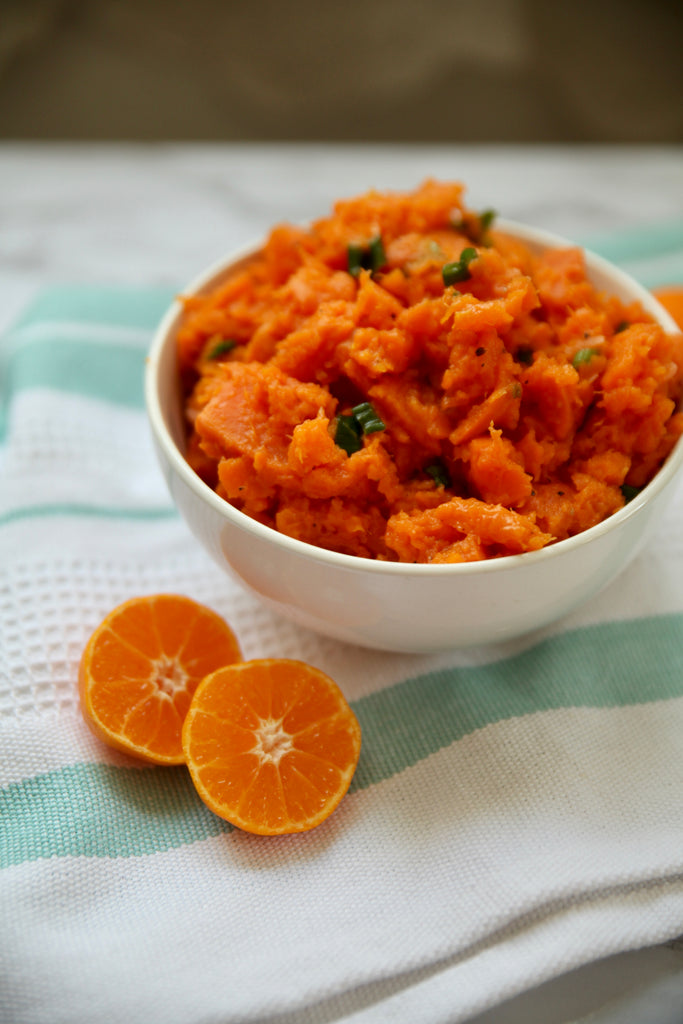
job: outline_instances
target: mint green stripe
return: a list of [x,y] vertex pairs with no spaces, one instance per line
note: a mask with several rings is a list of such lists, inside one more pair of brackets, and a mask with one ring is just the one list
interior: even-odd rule
[[664,616],[632,622],[603,624],[555,636],[517,655],[482,667],[458,670],[446,669],[408,680],[362,699],[356,708],[368,757],[360,763],[354,781],[355,788],[363,788],[404,769],[475,730],[498,721],[565,707],[616,707],[683,696],[683,616]]
[[683,250],[683,220],[664,223],[653,224],[612,233],[608,236],[585,238],[583,244],[605,258],[616,263],[635,261],[645,261],[649,258],[657,259],[664,255],[674,254]]
[[210,812],[197,797],[185,768],[124,768],[101,764],[79,764],[29,779],[0,791],[0,818],[4,825],[0,842],[0,867],[56,856],[123,857],[150,854],[177,847],[216,835],[230,827]]
[[10,358],[6,371],[5,394],[29,388],[44,387],[101,399],[130,408],[140,409],[144,408],[143,377],[145,350],[138,345],[91,343],[85,340],[60,340],[58,341],[30,340],[19,346]]
[[635,228],[601,237],[581,239],[583,245],[621,267],[647,288],[683,283],[683,220],[668,223],[651,225],[643,228]]
[[[475,668],[439,670],[406,680],[353,703],[363,731],[363,749],[351,791],[359,791],[386,780],[463,737],[490,724],[516,717],[568,707],[610,708],[683,697],[683,616],[673,615],[629,622],[604,624],[552,637],[513,657]],[[79,764],[10,785],[0,792],[0,819],[4,824],[0,841],[0,867],[42,857],[71,855],[120,857],[158,852],[214,836],[230,828],[203,807],[184,769],[147,768],[125,769],[104,765]]]
[[0,526],[9,523],[34,518],[41,518],[59,516],[80,516],[97,518],[139,520],[143,521],[167,518],[175,518],[178,514],[176,508],[171,506],[154,508],[130,508],[100,507],[74,503],[63,503],[35,506],[28,506],[16,509],[0,514]]
[[41,292],[22,314],[16,326],[22,326],[41,321],[84,321],[111,326],[117,326],[153,329],[177,294],[177,289],[164,286],[140,288],[92,285],[68,285],[49,288]]
[[683,252],[676,262],[672,261],[653,267],[652,265],[644,266],[640,264],[625,265],[623,268],[635,279],[647,289],[652,290],[662,287],[683,284]]

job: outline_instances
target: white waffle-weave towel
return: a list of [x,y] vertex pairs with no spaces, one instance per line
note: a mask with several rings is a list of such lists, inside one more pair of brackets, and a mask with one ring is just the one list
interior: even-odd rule
[[[174,512],[153,455],[142,404],[142,367],[152,329],[170,296],[157,291],[77,288],[46,291],[2,342],[2,438],[0,453],[0,1017],[3,1024],[226,1024],[230,1022],[451,1024],[575,966],[623,950],[674,938],[683,932],[683,549],[680,490],[661,531],[620,579],[577,614],[541,634],[506,646],[428,657],[410,657],[354,649],[306,632],[267,611],[210,563]],[[308,835],[264,839],[234,831],[200,804],[184,769],[145,768],[99,744],[82,722],[77,701],[77,666],[85,639],[108,610],[132,595],[178,591],[210,605],[232,622],[247,657],[282,656],[304,659],[330,673],[350,699],[363,726],[363,753],[351,790],[333,817]]]

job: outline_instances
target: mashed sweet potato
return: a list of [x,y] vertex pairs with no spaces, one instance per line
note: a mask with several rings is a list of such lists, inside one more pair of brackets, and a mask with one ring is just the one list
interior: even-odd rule
[[538,256],[496,230],[490,213],[477,214],[464,207],[462,185],[427,181],[413,193],[371,193],[337,203],[331,215],[307,227],[277,226],[257,257],[206,296],[188,296],[177,343],[188,425],[187,459],[198,474],[230,504],[272,528],[311,544],[362,557],[409,562],[461,562],[532,551],[585,530],[617,511],[657,470],[683,431],[683,415],[675,410],[683,388],[683,335],[667,335],[641,308],[598,293],[586,277],[582,249],[549,250]]

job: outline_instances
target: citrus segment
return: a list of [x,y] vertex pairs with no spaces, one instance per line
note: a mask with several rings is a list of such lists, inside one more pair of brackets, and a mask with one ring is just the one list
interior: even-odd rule
[[657,299],[668,311],[681,330],[683,330],[683,286],[670,285],[654,289],[653,294]]
[[181,595],[163,594],[131,599],[116,607],[94,631],[85,648],[80,662],[79,679],[81,707],[85,720],[95,734],[110,746],[147,761],[160,764],[178,764],[184,761],[181,738],[182,724],[196,688],[203,677],[218,668],[241,659],[239,645],[230,627],[215,612]]
[[262,659],[233,664],[209,674],[196,689],[183,728],[182,737],[185,759],[199,795],[213,812],[245,831],[265,835],[301,832],[317,826],[333,812],[349,788],[360,754],[361,734],[358,722],[337,684],[323,672],[305,663],[288,659]]

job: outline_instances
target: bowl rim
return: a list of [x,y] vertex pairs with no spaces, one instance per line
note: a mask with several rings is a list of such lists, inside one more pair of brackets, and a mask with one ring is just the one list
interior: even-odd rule
[[[683,436],[678,440],[667,458],[655,475],[626,505],[601,522],[580,533],[537,550],[473,562],[451,563],[413,563],[386,561],[347,554],[323,548],[288,536],[251,518],[222,498],[192,470],[168,429],[159,393],[159,371],[162,353],[173,338],[183,312],[181,298],[175,298],[166,310],[154,333],[146,360],[144,379],[144,394],[147,416],[154,436],[173,470],[197,497],[238,528],[295,556],[340,569],[382,576],[439,577],[479,575],[511,569],[521,569],[564,556],[612,532],[641,512],[675,477],[683,461]],[[647,289],[625,271],[586,247],[579,246],[583,251],[587,267],[603,274],[632,295],[668,333],[680,333],[680,329],[668,312]],[[253,258],[263,246],[264,238],[243,246],[215,261],[191,280],[178,294],[184,296],[200,294],[216,286],[230,269]],[[529,244],[547,248],[575,248],[579,245],[556,233],[505,218],[496,218],[496,230]]]

